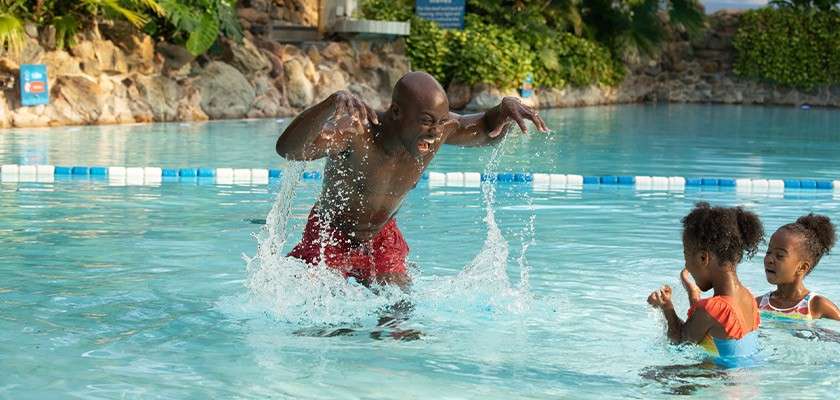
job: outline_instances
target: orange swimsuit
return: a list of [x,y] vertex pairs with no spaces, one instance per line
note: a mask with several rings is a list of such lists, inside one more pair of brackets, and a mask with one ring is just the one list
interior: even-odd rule
[[720,366],[727,368],[743,367],[753,364],[752,356],[758,351],[757,340],[757,330],[760,324],[760,318],[758,307],[753,303],[751,315],[742,317],[736,310],[736,299],[731,296],[715,296],[701,300],[689,309],[688,318],[698,309],[703,309],[716,321],[722,326],[728,338],[724,339],[714,338],[709,335],[699,344],[707,350],[713,357],[713,361]]

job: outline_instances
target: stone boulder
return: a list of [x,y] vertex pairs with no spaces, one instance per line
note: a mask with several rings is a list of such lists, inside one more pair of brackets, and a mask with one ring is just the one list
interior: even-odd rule
[[52,104],[55,108],[56,118],[62,124],[93,124],[97,122],[103,109],[103,104],[107,95],[97,81],[89,77],[81,76],[64,76],[57,79],[56,86],[52,89],[53,97]]
[[285,76],[287,81],[285,87],[288,100],[290,105],[294,107],[305,107],[311,105],[314,99],[314,89],[311,81],[306,76],[304,65],[300,59],[293,59],[284,63],[284,68]]
[[[519,97],[516,91],[512,89],[504,91],[490,85],[484,84],[478,84],[472,88],[473,97],[465,107],[465,109],[473,111],[483,111],[492,108],[499,104],[504,97]],[[536,100],[536,96],[532,96],[530,99]]]
[[324,65],[318,65],[320,79],[316,88],[315,89],[316,93],[314,101],[315,103],[322,101],[334,92],[347,89],[348,85],[343,71],[337,68],[330,69],[330,68]]
[[177,71],[181,71],[187,67],[196,57],[193,55],[182,46],[172,44],[163,42],[159,42],[155,48],[155,52],[163,58],[163,64],[162,69],[165,74],[170,75]]
[[19,58],[17,58],[21,64],[37,64],[42,62],[43,56],[45,52],[44,48],[41,46],[37,40],[32,38],[27,38],[24,42]]
[[455,110],[461,110],[468,104],[471,98],[471,89],[469,85],[463,84],[456,82],[451,82],[447,90],[447,95],[449,103],[450,109]]
[[223,62],[215,61],[208,64],[200,74],[195,82],[195,86],[199,89],[201,100],[201,108],[211,119],[240,118],[246,115],[255,97],[255,91],[243,74],[233,67]]
[[185,93],[181,97],[177,105],[177,119],[180,121],[205,121],[209,119],[208,115],[201,109],[201,94],[197,88],[191,86],[187,86],[181,90]]
[[49,83],[50,87],[55,85],[57,78],[71,76],[80,76],[84,75],[81,68],[79,60],[73,57],[65,51],[58,50],[47,52],[43,58],[43,63],[47,65]]
[[102,110],[97,120],[97,124],[112,124],[133,123],[134,119],[132,111],[129,104],[127,89],[120,80],[113,77],[102,75],[98,82],[104,93],[109,93],[106,96],[108,100],[102,103]]
[[110,41],[106,40],[95,39],[93,40],[82,40],[70,49],[73,56],[77,58],[83,71],[89,75],[96,76],[102,73],[113,74],[126,74],[128,71],[128,66],[124,52]]
[[134,99],[148,105],[154,121],[163,122],[176,120],[178,114],[177,109],[179,95],[178,84],[174,81],[164,76],[137,76],[135,82],[138,90],[139,98]]
[[28,107],[19,107],[10,111],[9,120],[12,126],[25,128],[28,127],[40,127],[49,126],[52,119],[53,109],[53,105],[38,105],[40,106]]
[[282,96],[271,80],[266,76],[259,76],[254,79],[255,94],[255,98],[250,110],[247,115],[250,118],[261,118],[276,117],[279,113],[282,101]]
[[0,128],[8,128],[12,126],[11,119],[11,110],[8,103],[4,92],[0,91]]
[[256,74],[267,73],[272,69],[271,61],[264,56],[259,48],[257,48],[249,39],[243,39],[240,44],[232,40],[223,40],[224,51],[222,59],[229,64],[243,73],[248,76],[252,76]]

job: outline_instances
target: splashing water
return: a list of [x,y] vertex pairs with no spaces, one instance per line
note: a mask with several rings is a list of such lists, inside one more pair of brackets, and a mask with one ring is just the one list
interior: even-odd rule
[[[531,301],[528,279],[528,268],[525,257],[529,243],[523,243],[522,254],[519,259],[520,269],[520,283],[518,287],[512,286],[507,273],[509,251],[509,245],[496,221],[494,208],[496,184],[494,179],[483,181],[481,187],[486,213],[484,219],[487,229],[487,235],[481,250],[465,268],[456,277],[436,282],[426,287],[418,287],[416,298],[421,298],[439,307],[463,307],[467,310],[478,308],[484,311],[520,313],[529,309]],[[484,171],[484,176],[495,177],[499,159],[507,140],[506,136],[493,150]],[[534,215],[533,211],[523,238],[527,236],[529,242],[533,238]]]
[[[475,310],[518,313],[529,309],[532,298],[529,292],[528,267],[525,257],[529,243],[522,243],[522,254],[519,258],[520,280],[518,287],[513,287],[507,275],[509,245],[496,221],[494,205],[496,185],[492,180],[483,182],[482,191],[486,213],[484,220],[487,227],[487,236],[481,249],[471,262],[455,277],[417,281],[409,295],[394,287],[378,287],[373,290],[366,288],[352,280],[348,281],[335,271],[323,264],[312,266],[281,253],[288,240],[289,222],[296,189],[306,163],[291,163],[283,172],[284,177],[272,208],[266,219],[266,225],[257,237],[257,254],[253,257],[246,257],[248,278],[249,304],[273,319],[297,325],[346,325],[357,326],[366,320],[373,320],[392,305],[408,300],[416,305],[418,313],[433,312],[442,308],[458,312]],[[506,139],[494,148],[485,170],[486,176],[494,176]],[[533,240],[534,214],[523,231],[523,240]],[[329,239],[322,237],[321,244]]]
[[289,222],[296,189],[306,163],[291,163],[283,172],[284,177],[272,208],[266,219],[266,225],[257,237],[257,254],[253,257],[245,256],[248,277],[246,285],[249,292],[249,305],[277,320],[299,325],[315,324],[321,325],[354,324],[388,304],[390,295],[376,296],[368,289],[346,280],[338,273],[322,264],[311,266],[297,259],[285,256],[282,251],[288,240]]

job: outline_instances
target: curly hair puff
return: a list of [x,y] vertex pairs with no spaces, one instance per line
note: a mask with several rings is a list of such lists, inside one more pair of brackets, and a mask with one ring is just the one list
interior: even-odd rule
[[780,230],[787,230],[803,236],[806,253],[810,260],[812,265],[808,273],[814,269],[822,257],[830,252],[836,241],[836,237],[835,226],[827,216],[810,213],[797,219],[795,223],[788,224],[781,227]]
[[754,256],[758,249],[758,245],[763,241],[764,233],[763,225],[757,215],[740,207],[712,207],[708,202],[699,202],[691,212],[682,219],[683,229],[683,242],[685,247],[692,251],[709,251],[717,256],[721,262],[740,263],[745,253],[749,259]]

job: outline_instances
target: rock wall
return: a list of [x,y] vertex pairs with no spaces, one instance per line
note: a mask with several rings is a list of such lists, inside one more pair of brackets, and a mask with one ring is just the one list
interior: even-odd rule
[[[66,50],[50,48],[49,32],[40,32],[32,26],[27,27],[28,40],[20,58],[0,57],[0,84],[7,83],[0,93],[0,127],[23,127],[144,122],[193,121],[228,118],[256,118],[290,116],[320,101],[336,90],[346,89],[361,96],[377,108],[383,109],[388,106],[392,84],[409,69],[403,41],[366,41],[332,42],[292,45],[267,42],[248,33],[241,43],[224,40],[220,50],[196,59],[180,46],[155,42],[149,37],[120,24],[106,25],[78,37],[76,43]],[[21,107],[17,81],[19,62],[24,63],[45,63],[48,68],[51,101],[47,106]]]
[[261,33],[265,30],[265,26],[271,23],[286,25],[317,27],[319,22],[319,0],[240,0],[237,12],[242,28],[257,33]]

